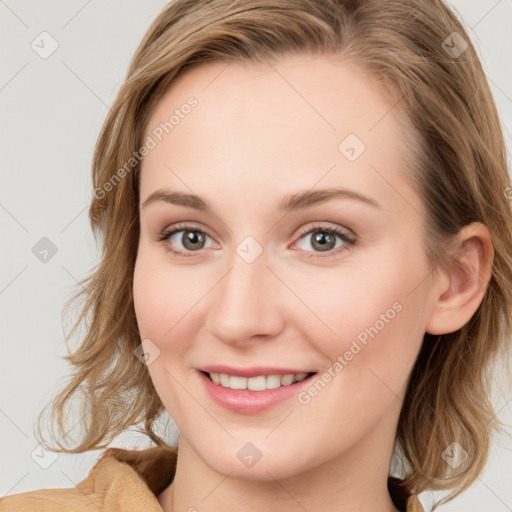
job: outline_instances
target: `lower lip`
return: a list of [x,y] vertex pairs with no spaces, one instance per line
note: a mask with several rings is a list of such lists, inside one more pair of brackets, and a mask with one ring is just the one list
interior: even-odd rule
[[255,413],[264,411],[297,394],[302,387],[309,385],[311,380],[316,374],[310,376],[301,381],[290,385],[268,390],[261,391],[243,390],[235,390],[216,384],[206,375],[202,371],[198,371],[201,380],[207,391],[215,402],[231,411],[239,413]]

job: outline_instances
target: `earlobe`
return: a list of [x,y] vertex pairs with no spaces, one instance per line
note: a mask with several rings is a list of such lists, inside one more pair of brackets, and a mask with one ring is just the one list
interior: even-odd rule
[[425,331],[434,335],[445,334],[457,331],[469,321],[477,310],[483,299],[491,276],[491,271],[494,254],[490,232],[484,224],[475,222],[464,227],[459,233],[452,266],[442,274],[443,278],[439,282],[438,293]]

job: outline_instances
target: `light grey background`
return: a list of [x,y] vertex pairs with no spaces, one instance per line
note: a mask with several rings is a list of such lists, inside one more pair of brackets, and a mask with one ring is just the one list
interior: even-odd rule
[[[0,78],[1,159],[0,220],[2,232],[0,288],[2,338],[0,360],[0,496],[43,488],[72,487],[85,477],[96,460],[98,452],[79,455],[59,454],[54,462],[49,455],[42,458],[32,455],[38,446],[33,434],[33,424],[37,414],[66,376],[68,367],[61,357],[65,352],[61,311],[65,300],[75,290],[76,284],[97,261],[98,252],[88,224],[87,209],[91,197],[90,168],[94,144],[103,121],[125,75],[129,60],[150,23],[166,2],[162,0],[68,0],[39,2],[35,0],[0,0],[1,73]],[[512,125],[512,0],[453,0],[449,3],[459,11],[482,58],[504,125],[510,156]],[[470,511],[503,512],[512,510],[512,442],[510,438],[499,438],[495,442],[488,466],[472,488],[439,511],[465,512]],[[503,422],[512,425],[512,391],[509,383],[505,382],[493,400]],[[32,249],[42,237],[49,237],[58,252],[44,264],[33,254]],[[42,53],[52,47],[48,37],[42,45],[40,33],[46,31],[59,43],[56,51],[44,60],[31,46],[34,40]],[[150,446],[145,440],[128,435],[115,441],[115,446]],[[430,494],[422,494],[422,501],[429,511]],[[49,465],[47,469],[40,467],[36,461]]]

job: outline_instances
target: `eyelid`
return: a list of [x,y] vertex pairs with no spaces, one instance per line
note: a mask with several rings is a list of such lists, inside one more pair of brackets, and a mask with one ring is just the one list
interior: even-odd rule
[[355,234],[350,230],[346,228],[342,228],[337,225],[327,225],[321,222],[314,222],[306,227],[299,228],[299,239],[305,235],[309,234],[316,231],[333,232],[341,237],[351,241],[355,242],[357,238]]
[[[336,225],[330,226],[320,222],[316,222],[300,228],[295,241],[292,245],[293,246],[305,236],[318,231],[322,231],[326,233],[332,234],[343,241],[343,246],[324,252],[326,253],[312,251],[303,251],[311,257],[332,257],[338,255],[339,252],[346,250],[357,244],[357,236],[350,230],[344,229]],[[178,223],[173,225],[169,228],[165,228],[154,236],[153,240],[157,242],[165,242],[169,240],[171,236],[181,231],[197,231],[206,235],[216,244],[215,240],[206,230],[191,223]],[[195,251],[185,251],[172,249],[168,247],[167,250],[178,256],[191,257],[201,253],[202,249]],[[347,233],[349,230],[352,234]]]
[[162,237],[168,237],[175,233],[179,231],[197,231],[205,234],[213,240],[215,239],[210,235],[208,231],[201,226],[197,226],[192,223],[177,223],[165,228],[158,232],[152,237],[154,241],[162,241]]
[[[158,243],[161,242],[165,242],[172,236],[178,232],[183,231],[196,231],[204,234],[210,238],[213,242],[217,244],[214,238],[209,234],[208,230],[204,229],[203,227],[194,225],[194,223],[177,223],[163,229],[155,234],[152,238],[152,240]],[[193,255],[194,251],[187,251],[189,253]],[[195,251],[199,253],[201,251]]]
[[[325,253],[313,251],[304,251],[308,258],[325,258],[338,256],[340,252],[344,252],[352,247],[357,245],[357,236],[352,231],[337,225],[333,226],[326,225],[321,222],[315,222],[307,227],[301,227],[299,230],[299,235],[293,245],[296,245],[303,237],[312,233],[322,231],[322,232],[332,234],[343,241],[343,245],[325,252]],[[347,233],[349,230],[351,234]]]

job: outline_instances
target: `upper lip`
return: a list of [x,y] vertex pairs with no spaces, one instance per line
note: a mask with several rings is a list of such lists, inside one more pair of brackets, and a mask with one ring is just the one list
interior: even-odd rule
[[209,373],[220,373],[247,378],[264,375],[284,375],[289,374],[312,373],[312,371],[308,370],[292,368],[262,367],[235,368],[223,365],[209,365],[198,368],[200,370]]

